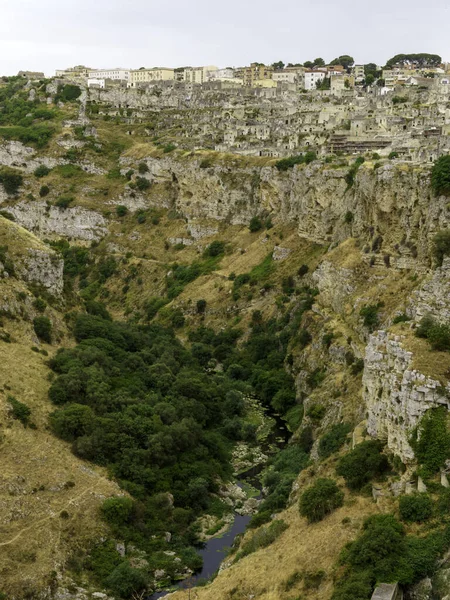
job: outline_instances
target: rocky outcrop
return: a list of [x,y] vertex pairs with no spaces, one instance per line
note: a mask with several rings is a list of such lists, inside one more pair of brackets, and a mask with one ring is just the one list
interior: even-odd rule
[[40,236],[46,236],[51,235],[89,241],[101,239],[107,232],[105,219],[99,213],[78,207],[63,209],[48,205],[44,202],[32,202],[23,201],[7,209],[14,215],[15,220],[24,227]]
[[446,257],[443,262],[443,265],[435,270],[430,278],[425,281],[420,288],[412,293],[412,299],[410,304],[407,309],[408,315],[418,322],[426,315],[430,315],[439,322],[444,323],[450,322],[450,258]]
[[[375,170],[364,166],[360,168],[351,187],[345,181],[347,168],[332,169],[318,162],[305,166],[296,166],[286,172],[280,172],[274,167],[254,167],[223,163],[201,169],[199,160],[182,161],[167,157],[159,159],[148,157],[144,160],[149,168],[148,178],[153,184],[148,203],[163,207],[171,207],[190,222],[196,219],[207,219],[237,224],[248,224],[252,217],[270,215],[277,222],[297,225],[299,236],[319,244],[338,244],[350,237],[359,238],[369,260],[373,254],[399,269],[422,269],[430,264],[430,243],[435,232],[450,225],[447,203],[444,197],[432,197],[428,168],[414,169],[405,165],[387,164]],[[134,164],[129,157],[122,157],[122,167],[128,168]]]
[[368,419],[367,428],[369,434],[379,439],[386,440],[388,448],[405,463],[414,461],[414,453],[408,441],[411,433],[427,410],[440,405],[449,406],[449,400],[444,394],[440,382],[419,372],[412,367],[413,355],[402,346],[402,338],[379,330],[376,334],[371,335],[366,350],[363,380],[363,397],[367,410]]

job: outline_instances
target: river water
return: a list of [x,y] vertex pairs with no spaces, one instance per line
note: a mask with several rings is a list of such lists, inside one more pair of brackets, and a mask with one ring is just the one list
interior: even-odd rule
[[[214,575],[227,555],[237,535],[245,532],[247,526],[251,518],[250,515],[240,515],[236,512],[230,528],[222,535],[208,540],[202,548],[197,550],[203,561],[203,568],[189,578],[189,587],[195,586],[197,581],[208,579]],[[263,453],[274,454],[274,448],[280,449],[284,447],[291,435],[285,423],[279,416],[268,411],[268,415],[274,420],[274,425],[271,433],[261,447]],[[260,464],[239,475],[238,485],[248,483],[261,491],[261,484],[258,478],[259,473],[265,468],[266,464]],[[156,600],[165,596],[177,588],[182,589],[187,586],[187,579],[177,584],[170,589],[156,592],[147,598],[147,600]]]

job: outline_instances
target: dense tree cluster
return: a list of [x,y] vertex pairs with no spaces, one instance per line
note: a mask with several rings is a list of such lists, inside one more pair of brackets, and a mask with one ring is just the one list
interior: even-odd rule
[[438,67],[442,63],[442,59],[439,55],[426,53],[415,53],[411,54],[398,54],[388,60],[385,67],[389,68],[393,66],[398,65],[404,66],[411,65],[418,68],[434,67]]

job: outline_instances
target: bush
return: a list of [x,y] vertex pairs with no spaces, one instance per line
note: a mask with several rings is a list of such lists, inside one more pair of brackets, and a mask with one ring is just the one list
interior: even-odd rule
[[51,344],[51,340],[52,326],[51,322],[48,318],[43,316],[38,316],[33,321],[34,330],[36,334],[40,340]]
[[138,165],[138,171],[140,174],[144,174],[148,172],[149,170],[148,165],[145,163],[143,162]]
[[207,304],[206,300],[202,299],[201,299],[197,301],[196,305],[196,309],[198,314],[204,314],[206,309]]
[[141,191],[145,191],[151,187],[150,181],[147,179],[143,177],[137,177],[136,180],[135,185],[136,183],[136,188]]
[[344,477],[347,486],[351,489],[359,489],[371,480],[380,476],[388,469],[388,462],[386,456],[382,454],[383,446],[380,441],[369,440],[359,444],[351,451],[340,459],[336,470],[337,474]]
[[0,170],[0,184],[1,182],[5,191],[8,195],[15,195],[19,190],[23,183],[23,178],[20,172],[14,169],[7,167],[2,167]]
[[304,264],[300,266],[297,272],[297,273],[299,277],[302,277],[308,273],[309,269],[310,268],[306,265]]
[[271,544],[289,527],[283,520],[276,519],[269,526],[260,528],[248,541],[243,544],[241,549],[236,556],[236,560],[237,560]]
[[42,313],[45,311],[47,304],[42,298],[36,298],[33,302],[33,306],[37,311]]
[[50,173],[51,169],[44,165],[41,165],[37,167],[34,172],[35,177],[40,178],[44,177]]
[[74,403],[61,410],[54,411],[49,417],[50,425],[54,433],[60,438],[70,442],[77,438],[88,434],[91,430],[95,414],[90,407],[80,404]]
[[322,436],[319,441],[318,451],[320,458],[326,458],[336,452],[343,446],[347,439],[347,437],[351,430],[351,425],[347,423],[340,423],[331,427],[331,430]]
[[29,407],[12,396],[8,396],[7,401],[11,407],[11,413],[14,419],[18,420],[22,423],[24,427],[27,427],[29,423],[29,419],[31,414],[31,410]]
[[254,216],[250,221],[249,228],[250,232],[254,233],[261,230],[263,226],[263,224],[260,218],[256,216]]
[[322,405],[316,404],[312,404],[308,409],[306,413],[306,415],[312,419],[314,421],[321,421],[324,416],[326,412],[326,408]]
[[134,597],[141,597],[138,595],[146,589],[146,580],[142,572],[131,567],[128,562],[123,562],[109,575],[105,581],[106,585],[116,594],[122,598],[128,599]]
[[55,206],[64,210],[74,201],[74,197],[72,196],[60,196],[55,203]]
[[320,478],[311,486],[304,491],[301,496],[299,502],[299,506],[300,514],[308,519],[309,523],[320,521],[328,514],[337,508],[343,505],[344,496],[343,492],[339,489],[335,481],[330,479]]
[[62,100],[68,102],[76,100],[81,94],[81,89],[79,86],[71,84],[65,84],[67,85],[59,86],[58,90],[58,94]]
[[216,257],[222,255],[225,251],[225,243],[217,240],[208,245],[204,252],[205,256]]
[[433,254],[436,260],[437,265],[440,266],[442,265],[444,257],[450,255],[450,230],[442,230],[435,235],[433,239]]
[[346,224],[350,224],[353,222],[354,218],[354,216],[352,212],[351,211],[347,211],[344,217],[344,221]]
[[50,190],[49,186],[45,185],[42,185],[39,191],[39,195],[40,197],[44,197],[48,195],[50,191]]
[[432,502],[428,494],[422,493],[418,493],[414,494],[401,496],[399,503],[400,516],[403,521],[412,522],[422,522],[428,519],[432,516],[433,509],[432,508]]
[[378,324],[379,324],[379,320],[378,315],[379,305],[370,305],[363,307],[360,311],[360,316],[362,316],[364,325],[368,328],[370,332],[374,331]]
[[447,429],[447,411],[444,406],[428,410],[422,418],[417,428],[411,436],[410,443],[414,450],[416,458],[423,468],[426,475],[431,475],[438,472],[450,455],[450,436]]
[[126,206],[122,205],[118,205],[116,208],[116,213],[118,217],[123,217],[128,213],[128,209]]
[[103,519],[110,525],[121,526],[129,522],[133,511],[133,499],[126,497],[113,497],[105,500],[100,508]]
[[309,151],[302,155],[294,156],[279,160],[275,163],[275,167],[280,171],[286,171],[291,168],[298,164],[308,164],[312,162],[317,159],[316,153]]
[[441,195],[450,196],[450,154],[445,156],[442,156],[434,163],[431,175],[431,185],[436,195]]
[[391,151],[388,156],[388,159],[391,160],[398,158],[399,154],[398,152],[392,151]]

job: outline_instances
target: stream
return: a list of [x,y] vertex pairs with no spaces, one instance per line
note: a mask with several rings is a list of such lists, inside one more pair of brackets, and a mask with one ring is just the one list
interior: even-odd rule
[[[208,579],[214,575],[227,555],[237,535],[245,532],[247,526],[252,516],[235,513],[233,522],[228,530],[220,536],[209,539],[202,548],[196,550],[203,560],[203,568],[189,578],[189,587],[195,587],[197,581]],[[291,435],[285,423],[277,414],[267,411],[267,415],[273,419],[274,423],[272,430],[265,441],[261,445],[261,450],[269,455],[273,455],[274,447],[281,449],[286,445]],[[248,483],[261,492],[262,486],[258,476],[267,464],[259,464],[240,474],[236,483],[241,487],[243,483]],[[153,593],[147,600],[156,600],[163,597],[176,590],[186,588],[186,579],[172,586],[171,589]]]

